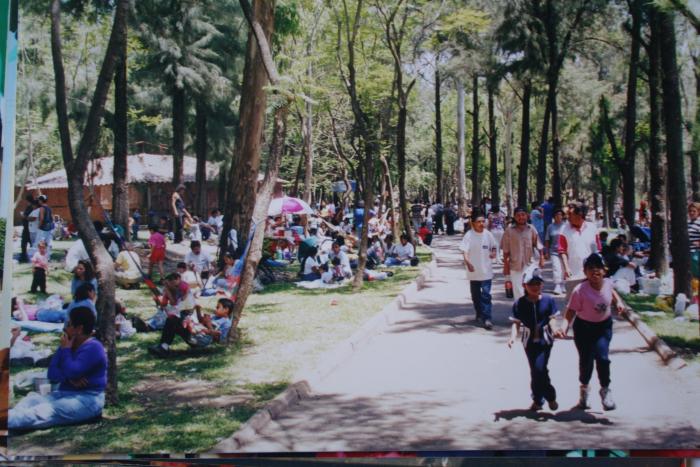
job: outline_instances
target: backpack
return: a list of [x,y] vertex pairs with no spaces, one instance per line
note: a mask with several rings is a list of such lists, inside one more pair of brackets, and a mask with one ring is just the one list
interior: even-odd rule
[[44,212],[44,217],[39,229],[43,231],[53,231],[54,227],[53,217],[51,208],[47,206],[43,206]]

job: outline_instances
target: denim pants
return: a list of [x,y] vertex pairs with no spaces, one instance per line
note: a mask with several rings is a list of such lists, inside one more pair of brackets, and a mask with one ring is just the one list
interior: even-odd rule
[[471,296],[477,319],[478,318],[482,318],[485,320],[492,320],[492,315],[491,310],[492,306],[491,291],[492,280],[477,281],[469,280]]
[[592,377],[594,363],[596,368],[601,387],[608,387],[610,383],[610,369],[609,348],[612,337],[612,318],[596,323],[583,320],[577,317],[574,322],[573,326],[574,334],[574,340],[579,356],[579,380],[581,384],[587,385]]
[[104,391],[62,391],[58,390],[44,396],[34,392],[27,395],[13,408],[9,410],[9,429],[31,429],[78,423],[99,416],[102,412],[105,400]]
[[36,316],[37,321],[47,322],[52,323],[62,323],[67,321],[67,313],[66,309],[43,309],[37,311]]
[[556,400],[556,393],[555,389],[552,385],[548,372],[548,363],[550,356],[552,345],[539,342],[535,342],[529,341],[525,349],[530,369],[531,381],[530,387],[533,401],[541,405],[545,402],[543,400],[552,401]]

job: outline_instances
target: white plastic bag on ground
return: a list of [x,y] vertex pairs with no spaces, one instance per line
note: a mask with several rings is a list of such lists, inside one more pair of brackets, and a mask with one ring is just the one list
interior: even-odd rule
[[631,293],[631,287],[628,281],[624,279],[618,279],[614,281],[614,287],[615,289],[618,293],[626,295]]
[[676,296],[675,300],[674,311],[676,316],[681,316],[685,310],[687,303],[687,298],[684,293],[680,293]]

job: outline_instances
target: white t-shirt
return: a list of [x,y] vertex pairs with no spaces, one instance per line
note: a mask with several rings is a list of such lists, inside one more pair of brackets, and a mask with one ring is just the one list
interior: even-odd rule
[[398,260],[403,261],[409,260],[415,256],[415,250],[413,245],[408,241],[405,246],[400,243],[394,246],[393,252],[395,253]]
[[190,264],[194,264],[194,268],[196,272],[200,273],[203,271],[209,271],[212,260],[209,254],[203,251],[196,255],[190,250],[185,257],[185,263],[189,266]]
[[318,267],[319,265],[315,258],[311,256],[309,256],[305,259],[303,275],[314,273],[313,269],[314,267]]
[[495,239],[491,232],[485,230],[481,233],[477,233],[472,229],[467,232],[464,236],[460,246],[460,250],[467,253],[468,259],[474,267],[474,271],[470,272],[467,268],[467,279],[477,281],[491,280],[493,277],[492,261],[490,257],[491,250],[497,248],[497,244]]
[[65,261],[65,270],[71,272],[76,267],[79,260],[90,260],[89,256],[81,239],[79,239],[71,246],[66,254]]
[[28,221],[28,226],[30,234],[36,233],[39,229],[39,221],[40,209],[38,208],[34,210],[29,214],[29,217],[35,218],[34,220]]
[[217,232],[221,232],[223,225],[223,215],[218,215],[220,216],[210,216],[207,222],[210,226],[216,227],[217,231]]

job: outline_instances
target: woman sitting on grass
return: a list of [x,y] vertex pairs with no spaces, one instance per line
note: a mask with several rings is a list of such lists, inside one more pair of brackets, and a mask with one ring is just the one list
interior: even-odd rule
[[106,384],[107,357],[104,348],[99,341],[91,337],[95,324],[95,316],[89,308],[79,307],[71,310],[68,322],[60,341],[60,347],[52,357],[48,371],[48,377],[51,381],[60,383],[58,390],[42,395],[32,392],[20,401],[9,413],[9,422],[8,426],[10,430],[25,430],[79,423],[101,415],[104,404],[104,391]]
[[74,297],[77,290],[83,283],[89,283],[93,285],[94,290],[97,290],[98,286],[93,267],[90,261],[86,260],[79,260],[73,271],[73,278],[71,282],[71,293]]

